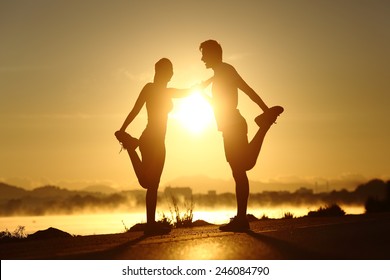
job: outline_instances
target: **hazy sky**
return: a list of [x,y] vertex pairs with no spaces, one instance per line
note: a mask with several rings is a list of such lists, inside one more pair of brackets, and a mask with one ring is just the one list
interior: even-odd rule
[[[263,1],[259,0],[219,1],[138,1],[0,0],[0,180],[24,186],[38,186],[48,183],[64,186],[82,186],[101,183],[119,187],[137,187],[137,182],[126,153],[119,154],[120,147],[113,134],[122,124],[144,84],[152,80],[154,63],[163,56],[172,59],[175,74],[169,86],[187,87],[212,75],[212,71],[205,69],[198,47],[201,42],[211,38],[221,42],[225,61],[232,64],[251,87],[257,91],[269,106],[280,105],[285,106],[285,112],[267,136],[257,166],[248,174],[251,180],[268,181],[350,177],[390,179],[390,51],[390,2],[370,0],[316,1]],[[230,179],[231,175],[223,153],[222,139],[213,122],[202,133],[192,134],[173,114],[169,121],[167,137],[167,159],[162,179],[163,186],[178,177],[204,175],[214,178]],[[239,108],[248,121],[251,138],[256,128],[253,120],[261,111],[245,96],[241,94]],[[127,131],[138,137],[146,123],[145,109]],[[175,102],[175,110],[180,109],[181,103]]]

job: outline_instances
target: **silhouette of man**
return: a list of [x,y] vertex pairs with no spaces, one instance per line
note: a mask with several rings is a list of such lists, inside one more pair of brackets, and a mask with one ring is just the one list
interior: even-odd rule
[[[247,175],[247,171],[254,167],[260,151],[264,137],[270,127],[275,121],[278,115],[283,112],[283,108],[279,106],[269,108],[256,92],[244,81],[233,66],[222,61],[222,46],[216,40],[208,40],[200,44],[199,50],[203,53],[201,59],[205,64],[206,68],[211,68],[214,72],[214,76],[208,81],[212,81],[212,96],[211,101],[218,128],[222,133],[226,158],[231,168],[233,177],[236,185],[235,187],[237,206],[237,214],[228,224],[220,226],[220,230],[238,232],[249,230],[249,223],[247,219],[247,208],[249,193],[249,183]],[[238,102],[238,89],[245,93],[249,98],[261,108],[264,113],[258,116],[254,121],[259,125],[259,129],[250,143],[247,134],[248,130],[246,121],[242,116],[237,108]],[[208,84],[203,85],[205,88]]]

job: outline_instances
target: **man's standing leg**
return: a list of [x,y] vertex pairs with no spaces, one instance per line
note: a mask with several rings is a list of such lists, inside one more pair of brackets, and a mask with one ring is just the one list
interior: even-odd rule
[[220,226],[220,230],[224,231],[235,232],[242,232],[246,231],[250,229],[249,223],[247,219],[247,209],[249,194],[249,181],[247,176],[246,171],[241,168],[237,168],[234,164],[231,164],[232,171],[235,182],[235,187],[237,206],[237,215],[227,224]]
[[237,207],[237,216],[229,223],[220,227],[221,231],[229,231],[240,232],[249,230],[249,224],[246,217],[249,194],[249,182],[246,171],[247,152],[248,148],[247,127],[245,120],[239,125],[231,128],[223,133],[224,141],[224,145],[226,158],[230,165],[235,183],[235,188]]
[[235,183],[235,187],[237,204],[237,218],[241,220],[246,220],[247,210],[248,201],[249,195],[249,181],[245,170],[234,170],[232,166],[232,170]]

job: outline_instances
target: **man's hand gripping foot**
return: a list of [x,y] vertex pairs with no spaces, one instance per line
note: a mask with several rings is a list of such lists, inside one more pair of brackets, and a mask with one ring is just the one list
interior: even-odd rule
[[280,114],[284,111],[284,108],[280,106],[274,106],[270,108],[262,114],[256,117],[255,120],[256,124],[260,127],[269,127],[276,122],[276,120]]

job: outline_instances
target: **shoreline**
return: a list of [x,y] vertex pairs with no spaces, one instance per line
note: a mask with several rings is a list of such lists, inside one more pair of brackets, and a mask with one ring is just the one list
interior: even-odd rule
[[[83,213],[79,215],[59,215],[25,216],[18,216],[0,217],[0,223],[1,225],[0,232],[7,229],[12,232],[19,226],[24,226],[26,234],[31,234],[39,230],[45,229],[50,227],[54,227],[76,235],[113,234],[122,232],[138,223],[145,222],[146,219],[144,211],[130,212],[120,212],[109,213],[105,212],[97,213]],[[264,214],[272,219],[281,219],[286,212],[292,213],[296,217],[302,217],[308,214],[309,210],[321,207],[316,205],[311,207],[291,207],[291,206],[267,208],[254,208],[248,209],[248,213],[252,214],[260,219]],[[194,220],[203,220],[215,224],[222,224],[228,222],[230,218],[235,215],[236,209],[234,208],[217,211],[207,209],[203,210],[194,211]],[[345,210],[346,214],[364,214],[364,206],[353,206],[347,207],[341,204],[341,208]],[[162,217],[157,213],[156,217],[158,221]]]

